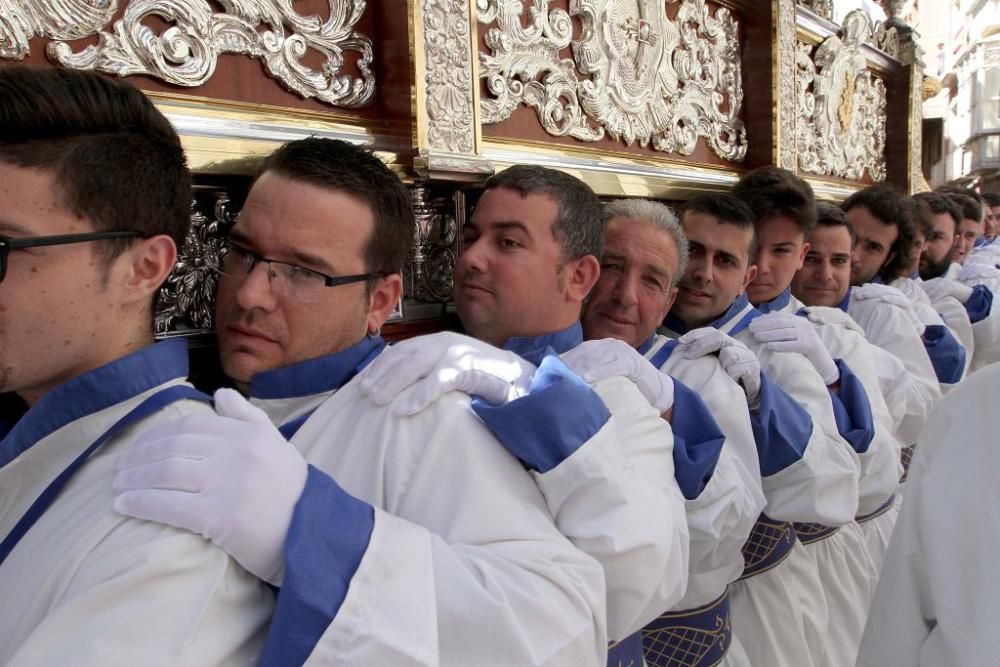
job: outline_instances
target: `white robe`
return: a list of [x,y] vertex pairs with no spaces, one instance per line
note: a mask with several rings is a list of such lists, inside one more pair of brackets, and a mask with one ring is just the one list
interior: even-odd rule
[[[253,399],[279,425],[316,409],[290,440],[310,463],[331,476],[351,496],[374,506],[374,529],[340,608],[313,650],[306,664],[397,665],[602,665],[606,649],[604,576],[600,564],[574,547],[556,530],[538,487],[520,462],[502,447],[469,408],[469,396],[456,392],[447,393],[421,413],[406,418],[394,415],[393,404],[378,408],[352,380],[338,390],[293,398]],[[601,430],[614,430],[610,421]]]
[[[968,314],[963,304],[956,297],[949,295],[944,295],[933,301],[925,291],[918,286],[922,280],[906,277],[893,281],[892,286],[897,287],[903,282],[915,283],[918,288],[905,291],[909,295],[916,295],[913,299],[914,305],[919,308],[930,307],[939,317],[966,350],[965,373],[969,373],[975,350],[974,332]],[[941,389],[944,393],[946,385]]]
[[949,394],[929,419],[911,468],[907,493],[872,606],[859,657],[859,667],[888,667],[994,665],[1000,655],[1000,636],[995,627],[1000,614],[1000,580],[996,575],[996,555],[1000,550],[1000,530],[997,526],[996,511],[999,501],[997,480],[1000,475],[1000,449],[996,445],[996,435],[1000,430],[1000,417],[995,406],[1000,387],[1000,367],[995,366],[972,375]]
[[[715,355],[686,360],[681,351],[674,351],[659,368],[681,381],[704,401],[726,438],[711,479],[698,497],[685,501],[691,542],[691,552],[688,587],[683,599],[675,606],[676,610],[695,609],[720,597],[741,574],[744,567],[742,548],[766,502],[761,487],[759,463],[745,395],[741,387],[727,375]],[[750,665],[749,659],[735,634],[722,664],[732,667]],[[654,357],[669,340],[657,334],[656,341],[645,353],[647,358]]]
[[883,355],[876,353],[876,365],[887,402],[897,418],[896,437],[905,447],[914,443],[930,412],[940,398],[941,392],[935,371],[919,334],[909,316],[902,308],[876,299],[864,300],[851,299],[847,312],[864,330],[869,341],[886,353],[896,358],[901,364],[903,372],[899,373],[899,365],[890,359],[879,359]]
[[[212,411],[206,404],[187,400],[171,404],[106,443],[75,475],[53,503],[0,566],[0,664],[16,667],[51,665],[241,665],[254,663],[264,640],[273,604],[273,594],[218,547],[193,533],[116,514],[112,508],[112,480],[117,459],[138,432],[185,416]],[[30,505],[58,474],[110,427],[158,389],[182,383],[186,370],[186,345],[179,341],[155,345],[160,356],[165,346],[179,346],[183,369],[175,379],[143,384],[142,394],[132,391],[150,371],[135,359],[150,354],[151,347],[125,358],[126,371],[109,373],[109,369],[121,368],[122,360],[70,381],[83,390],[63,399],[66,411],[93,403],[108,394],[124,394],[114,403],[83,414],[39,439],[0,471],[0,535],[6,536]],[[56,389],[36,406],[55,396]]]
[[615,376],[592,385],[611,413],[611,423],[554,469],[545,473],[531,472],[559,529],[578,548],[601,563],[605,574],[608,602],[608,638],[614,641],[627,637],[678,603],[687,590],[690,568],[690,544],[686,502],[676,482],[672,454],[673,438],[670,426],[641,394],[633,380]]
[[[829,394],[822,380],[810,363],[801,354],[772,352],[756,342],[748,329],[735,332],[734,337],[748,346],[760,359],[763,372],[802,406],[812,419],[813,429],[803,456],[775,474],[763,477],[762,486],[767,502],[764,512],[774,520],[814,522],[837,526],[852,522],[858,508],[858,480],[860,465],[857,456],[838,433]],[[754,664],[820,665],[825,653],[824,640],[828,627],[829,616],[815,556],[797,543],[786,559],[771,570],[732,584],[731,591],[734,632]],[[752,308],[747,304],[741,311],[729,313],[725,322],[716,326],[725,333],[730,333]]]

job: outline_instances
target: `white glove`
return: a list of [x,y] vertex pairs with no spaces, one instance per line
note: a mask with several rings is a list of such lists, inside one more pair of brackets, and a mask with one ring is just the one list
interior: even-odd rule
[[916,280],[905,279],[898,281],[898,284],[893,286],[895,287],[914,304],[924,301],[922,297],[927,296],[918,285],[918,281]]
[[705,327],[691,331],[677,339],[686,358],[693,359],[709,354],[717,353],[721,365],[729,377],[742,386],[746,395],[749,406],[753,409],[757,407],[761,386],[761,372],[759,360],[753,352],[742,343],[715,328]]
[[855,332],[863,336],[867,336],[862,326],[848,314],[838,308],[827,307],[823,306],[810,306],[805,309],[807,319],[815,324],[834,325],[838,325]]
[[956,281],[942,278],[935,278],[930,280],[921,282],[921,286],[929,296],[932,302],[936,301],[946,296],[953,296],[963,304],[967,302],[974,292],[973,288]]
[[899,290],[890,286],[873,283],[863,285],[852,288],[851,297],[859,301],[868,300],[874,300],[893,305],[905,310],[921,337],[925,330],[925,326],[909,298]]
[[422,411],[446,393],[460,391],[483,398],[491,404],[498,405],[527,393],[536,367],[514,353],[502,350],[473,338],[450,331],[405,340],[386,349],[358,375],[360,390],[378,405],[387,405],[399,398],[393,411],[400,415],[411,415]]
[[840,373],[835,362],[815,330],[816,325],[806,319],[787,313],[773,312],[754,319],[748,327],[755,339],[767,349],[779,352],[797,352],[807,357],[828,386],[840,380]]
[[163,523],[200,534],[216,544],[256,577],[279,586],[284,576],[284,544],[296,503],[304,490],[308,466],[299,452],[278,431],[265,414],[232,389],[219,389],[214,396],[217,415],[194,415],[145,431],[119,459],[113,483],[115,511],[136,518]]
[[653,407],[661,414],[667,411],[673,406],[674,398],[673,379],[659,370],[627,343],[617,339],[604,339],[587,341],[560,356],[566,366],[585,381],[592,384],[608,378],[623,376],[631,379]]
[[1000,271],[993,262],[987,263],[977,262],[979,263],[966,263],[960,271],[958,275],[958,280],[963,283],[967,284],[971,281],[977,280],[988,279],[995,280],[1000,279]]

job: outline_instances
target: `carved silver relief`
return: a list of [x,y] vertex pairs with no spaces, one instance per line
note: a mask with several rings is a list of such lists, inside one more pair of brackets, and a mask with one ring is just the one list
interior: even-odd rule
[[[668,21],[663,0],[572,0],[568,12],[549,8],[549,0],[532,0],[526,17],[523,0],[478,0],[480,23],[494,24],[483,37],[488,51],[480,54],[482,74],[490,94],[482,103],[483,123],[503,122],[521,103],[534,108],[545,131],[555,136],[570,136],[583,141],[597,141],[607,134],[626,143],[652,147],[658,151],[690,155],[702,136],[717,155],[731,161],[742,161],[748,145],[741,115],[743,97],[737,23],[725,7],[711,12],[703,0],[681,0],[676,21]],[[574,17],[583,25],[579,40],[572,40]],[[560,50],[571,46],[575,60],[560,58]]]
[[[325,20],[315,15],[303,16],[294,11],[294,0],[204,0],[130,0],[121,19],[109,25],[120,0],[7,0],[0,12],[0,58],[22,59],[29,53],[29,40],[35,36],[48,38],[47,53],[51,60],[69,68],[94,69],[119,76],[145,74],[175,85],[194,87],[205,83],[214,73],[221,54],[242,54],[261,60],[269,74],[299,96],[318,99],[335,106],[356,107],[369,103],[374,95],[372,40],[353,29],[365,10],[366,0],[329,0],[329,17]],[[307,66],[303,60],[309,52],[320,53],[325,59],[319,70]],[[144,23],[154,16],[172,25],[159,35]],[[68,41],[96,36],[98,42],[75,52]],[[344,74],[345,54],[352,54],[358,75]],[[224,12],[214,12],[214,3],[222,7]]]
[[428,121],[428,140],[432,149],[455,153],[467,154],[475,152],[474,101],[473,92],[471,31],[468,0],[424,0],[423,17],[426,96]]
[[854,180],[861,179],[866,171],[875,181],[885,178],[885,137],[886,91],[884,83],[869,70],[862,47],[871,35],[871,21],[863,11],[855,10],[845,18],[841,38],[831,36],[814,49],[809,45],[799,41],[796,53],[796,96],[799,107],[797,134],[798,161],[800,170],[814,174],[835,176]]
[[796,38],[796,8],[793,0],[777,0],[778,52],[778,99],[774,101],[778,110],[778,135],[777,156],[778,166],[793,171],[797,170],[796,146],[798,111],[796,105],[796,54],[795,50]]
[[191,216],[191,223],[183,246],[179,248],[177,261],[173,271],[160,290],[155,313],[155,333],[160,334],[189,330],[211,330],[213,326],[215,294],[217,288],[222,257],[222,240],[235,220],[228,197],[221,195],[215,200],[211,219],[199,210],[196,201]]
[[811,11],[818,16],[829,21],[833,21],[834,0],[797,0],[797,4]]

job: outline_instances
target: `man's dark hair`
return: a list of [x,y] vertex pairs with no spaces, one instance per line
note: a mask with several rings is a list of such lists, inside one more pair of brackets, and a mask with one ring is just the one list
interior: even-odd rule
[[723,223],[732,225],[742,229],[749,229],[753,231],[749,254],[751,263],[756,252],[757,237],[756,219],[753,210],[742,200],[729,193],[710,193],[697,196],[684,204],[681,209],[679,217],[683,223],[685,214],[692,213],[700,213],[714,217]]
[[[145,237],[166,233],[181,248],[190,223],[192,197],[191,178],[179,139],[169,122],[142,93],[129,84],[92,73],[73,70],[15,65],[0,67],[0,160],[15,167],[40,169],[55,176],[62,204],[73,214],[89,220],[97,231],[138,231]],[[103,241],[108,262],[121,253],[133,240]]]
[[852,246],[856,240],[856,233],[843,210],[837,206],[829,202],[823,201],[816,201],[817,217],[816,223],[818,227],[836,227],[841,226],[846,228],[851,238]]
[[881,183],[864,188],[854,193],[844,201],[841,207],[843,211],[848,212],[855,207],[864,207],[875,218],[887,226],[895,226],[897,230],[897,237],[890,249],[888,259],[879,270],[877,274],[887,284],[906,274],[906,268],[912,264],[914,245],[916,239],[911,207],[907,205],[899,191],[887,184]]
[[775,217],[785,217],[793,221],[807,237],[816,223],[816,202],[812,188],[806,181],[787,170],[773,166],[763,166],[746,173],[731,190],[731,194],[745,202],[754,213],[758,224]]
[[932,212],[929,206],[925,201],[914,196],[907,198],[911,211],[915,231],[921,233],[925,239],[933,233],[933,227]]
[[575,260],[590,254],[600,258],[603,252],[604,226],[601,203],[598,197],[588,185],[576,177],[554,169],[532,165],[515,165],[492,176],[484,185],[484,192],[499,188],[511,189],[524,197],[534,194],[546,195],[556,202],[558,210],[552,229],[554,237],[561,247],[563,260]]
[[387,165],[368,150],[345,141],[320,138],[308,138],[287,143],[266,158],[259,168],[257,177],[268,171],[288,179],[347,194],[361,200],[371,210],[374,221],[374,229],[364,248],[364,258],[368,272],[389,274],[401,272],[414,239],[415,225],[411,198],[407,189]]
[[991,208],[995,207],[1000,206],[1000,193],[992,192],[985,192],[980,194],[980,198],[985,204],[987,206]]
[[982,203],[978,195],[972,191],[968,191],[951,188],[942,188],[936,191],[951,200],[955,205],[959,212],[962,219],[974,220],[978,222],[982,222],[984,213]]
[[954,233],[957,233],[958,225],[962,218],[962,213],[953,201],[949,197],[937,192],[921,192],[912,197],[919,205],[926,208],[929,213],[928,218],[932,228],[933,224],[931,219],[931,215],[946,214],[950,216],[954,222]]

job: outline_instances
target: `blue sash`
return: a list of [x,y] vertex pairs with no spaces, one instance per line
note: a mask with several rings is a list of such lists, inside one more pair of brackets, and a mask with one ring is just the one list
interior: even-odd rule
[[833,527],[818,523],[813,523],[797,522],[793,524],[798,539],[804,544],[811,544],[820,541],[829,537],[838,531],[840,527]]
[[667,612],[646,626],[642,632],[645,663],[651,667],[709,667],[722,661],[732,642],[732,630],[730,616],[729,596],[728,591],[716,600],[696,609]]
[[607,659],[606,663],[607,667],[644,667],[642,632],[635,632],[635,633],[609,646]]
[[900,479],[901,483],[905,482],[908,476],[909,469],[911,465],[916,446],[915,444],[902,448],[900,454],[900,458],[904,471]]
[[889,497],[887,501],[880,506],[875,510],[867,514],[857,516],[855,520],[858,524],[864,523],[872,520],[880,516],[888,511],[892,507],[896,500],[895,495]]
[[188,399],[210,402],[210,397],[191,387],[183,385],[174,385],[158,392],[149,397],[114,424],[74,460],[51,482],[18,522],[0,545],[0,564],[2,564],[24,536],[44,514],[53,503],[59,494],[95,452],[121,432],[157,412],[166,406],[180,400]]
[[738,580],[746,579],[771,569],[779,564],[788,556],[794,546],[796,539],[796,532],[791,523],[776,521],[762,513],[755,524],[742,550],[745,565],[744,570]]

